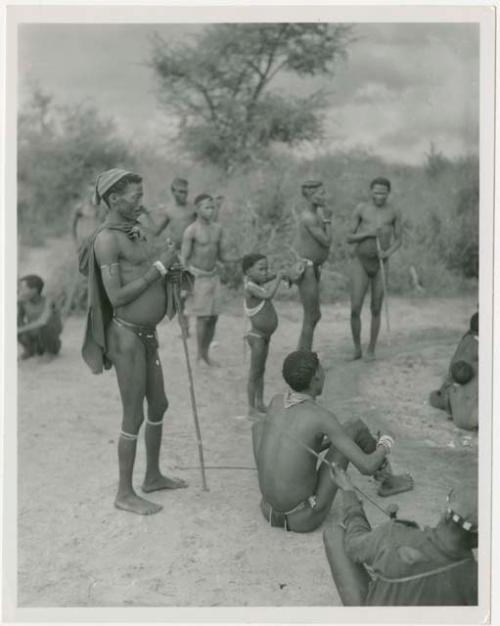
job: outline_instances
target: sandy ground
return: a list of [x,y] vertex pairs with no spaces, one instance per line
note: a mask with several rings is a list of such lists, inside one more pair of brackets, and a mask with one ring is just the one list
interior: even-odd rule
[[[176,322],[159,326],[162,359],[170,405],[164,432],[162,455],[164,469],[189,480],[190,489],[152,494],[150,498],[164,505],[164,510],[156,516],[140,517],[116,510],[112,505],[117,479],[116,445],[120,421],[120,404],[114,371],[93,377],[80,357],[84,318],[70,318],[65,325],[61,356],[48,364],[32,359],[19,365],[18,457],[19,461],[18,500],[18,605],[23,607],[120,606],[324,606],[340,604],[324,555],[321,530],[303,536],[268,527],[258,509],[259,495],[251,447],[250,423],[244,419],[247,362],[243,361],[241,304],[237,300],[228,304],[228,314],[220,318],[214,354],[224,367],[211,371],[194,371],[206,462],[210,466],[237,466],[245,469],[208,469],[209,492],[202,491],[182,346]],[[376,363],[345,362],[351,351],[348,303],[325,306],[315,343],[329,372],[322,401],[342,419],[360,415],[373,430],[382,429],[398,438],[392,461],[396,470],[412,472],[416,482],[415,491],[386,499],[377,498],[375,484],[351,468],[353,480],[384,506],[394,501],[400,505],[400,516],[431,525],[439,515],[445,495],[452,483],[476,480],[477,435],[456,429],[444,414],[427,405],[428,392],[439,385],[449,359],[476,305],[472,296],[452,299],[390,299],[392,335],[391,346],[383,329]],[[284,357],[294,347],[300,329],[301,311],[296,302],[276,303],[281,323],[272,341],[267,378],[267,397],[283,389],[279,367]],[[144,444],[139,442],[135,479],[138,489],[144,472]],[[382,515],[368,503],[365,507],[372,523],[382,522]],[[21,267],[42,269],[32,264],[36,255],[21,259]],[[364,330],[366,337],[368,316],[366,312]]]

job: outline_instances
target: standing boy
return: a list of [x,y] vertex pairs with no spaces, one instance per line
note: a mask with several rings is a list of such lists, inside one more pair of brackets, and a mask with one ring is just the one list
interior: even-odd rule
[[181,248],[183,235],[186,228],[193,223],[196,218],[195,210],[188,203],[189,184],[187,180],[183,178],[176,177],[172,182],[171,187],[171,192],[175,202],[162,207],[158,210],[160,214],[155,222],[151,212],[145,209],[147,225],[152,229],[155,235],[162,235],[163,238],[168,239],[174,243],[179,252]]
[[281,271],[275,276],[269,276],[267,259],[263,254],[253,253],[245,256],[242,261],[242,268],[245,276],[244,283],[245,300],[244,305],[245,312],[251,323],[251,328],[245,337],[250,347],[251,353],[251,363],[247,388],[249,411],[249,415],[253,415],[266,412],[266,406],[263,399],[264,389],[264,376],[271,335],[275,332],[278,325],[278,317],[275,309],[272,300],[285,276]]
[[351,233],[347,236],[347,242],[357,244],[352,266],[351,295],[351,327],[354,344],[354,360],[362,358],[361,339],[361,312],[365,296],[369,286],[371,286],[371,322],[370,341],[365,360],[373,360],[375,356],[375,349],[380,327],[384,288],[383,279],[380,267],[382,261],[387,274],[388,259],[402,244],[401,212],[387,200],[392,186],[387,178],[378,177],[370,183],[371,201],[359,204],[354,211]]
[[217,320],[221,310],[221,287],[217,265],[218,261],[228,262],[238,260],[228,258],[224,232],[220,224],[213,222],[215,207],[212,196],[204,193],[195,198],[196,221],[186,228],[184,232],[181,253],[181,258],[184,265],[194,277],[194,283],[193,290],[186,303],[187,313],[197,317],[197,326],[198,362],[211,366],[216,364],[209,356],[209,348],[214,336]]
[[306,206],[300,217],[295,245],[295,249],[302,265],[298,286],[300,296],[304,311],[303,323],[298,345],[299,350],[312,350],[314,330],[321,317],[319,287],[321,266],[327,259],[332,239],[331,219],[332,211],[326,204],[325,190],[322,182],[318,180],[308,180],[302,184],[302,194],[306,201]]
[[75,246],[77,250],[87,241],[89,236],[95,231],[104,218],[103,212],[98,207],[94,205],[91,199],[93,188],[89,185],[85,190],[81,199],[74,208],[71,225],[71,230]]
[[122,424],[118,443],[119,483],[115,507],[143,515],[155,513],[161,510],[161,506],[138,496],[134,490],[132,482],[139,428],[144,420],[143,405],[146,398],[148,407],[145,430],[147,466],[142,489],[147,492],[188,486],[184,481],[162,475],[159,468],[159,458],[164,414],[168,407],[161,364],[159,359],[156,326],[165,315],[174,315],[169,308],[172,302],[171,285],[165,277],[177,260],[175,246],[169,246],[158,255],[137,220],[142,211],[141,203],[143,195],[142,179],[139,175],[118,169],[113,169],[99,175],[96,184],[96,203],[104,202],[108,208],[106,219],[88,245],[89,307],[85,340],[81,354],[94,373],[101,373],[104,368],[115,367],[123,408]]
[[51,300],[42,294],[44,282],[38,275],[27,275],[19,280],[17,331],[18,340],[24,349],[20,358],[24,360],[35,355],[45,355],[49,358],[58,354],[61,347],[60,335],[62,331],[62,325],[59,311]]

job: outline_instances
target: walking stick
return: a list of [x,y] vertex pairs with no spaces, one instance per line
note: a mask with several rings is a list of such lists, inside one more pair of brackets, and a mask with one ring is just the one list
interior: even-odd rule
[[185,326],[185,319],[182,314],[182,310],[180,298],[180,285],[174,282],[173,287],[174,301],[181,333],[189,381],[189,387],[192,409],[196,432],[199,456],[203,490],[209,491],[207,484],[205,470],[203,447],[200,427],[199,423],[193,376],[190,360],[187,341],[187,334]]
[[388,299],[387,294],[387,286],[386,279],[385,268],[383,260],[380,255],[382,251],[379,239],[377,235],[376,240],[377,252],[379,259],[380,268],[382,280],[383,293],[384,301],[384,310],[385,314],[387,331],[388,335],[388,344],[391,345],[391,335],[389,319]]

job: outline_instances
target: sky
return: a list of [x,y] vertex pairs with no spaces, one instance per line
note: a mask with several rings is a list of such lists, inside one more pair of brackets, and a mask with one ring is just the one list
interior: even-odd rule
[[[340,149],[362,148],[389,160],[411,164],[422,162],[433,141],[436,148],[451,158],[478,152],[479,133],[479,31],[475,24],[356,24],[355,30],[356,41],[349,47],[347,60],[339,62],[333,79],[302,80],[291,76],[281,76],[275,87],[284,93],[309,93],[317,87],[326,87],[330,93],[325,123],[326,135],[320,149],[326,151]],[[151,36],[155,30],[173,44],[196,34],[202,25],[118,25],[25,24],[19,27],[19,97],[21,104],[35,83],[51,94],[58,103],[68,103],[85,101],[95,104],[103,114],[113,118],[121,132],[130,137],[140,137],[143,142],[164,142],[175,135],[178,121],[158,103],[155,78],[147,63],[151,48]],[[309,157],[312,149],[300,148]]]

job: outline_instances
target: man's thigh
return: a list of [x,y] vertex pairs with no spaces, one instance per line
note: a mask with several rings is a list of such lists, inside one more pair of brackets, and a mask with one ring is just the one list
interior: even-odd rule
[[369,286],[370,280],[367,273],[360,260],[356,257],[354,257],[351,267],[351,290],[350,288],[351,304],[352,308],[357,309],[361,309],[365,296]]
[[316,277],[314,269],[312,266],[307,266],[304,271],[303,275],[298,285],[299,293],[300,297],[305,309],[309,309],[313,310],[319,308],[319,281]]
[[162,367],[157,349],[146,354],[146,397],[150,410],[158,409],[162,413],[167,407],[167,399],[164,384],[164,379]]
[[108,347],[108,355],[115,368],[122,402],[125,410],[131,411],[136,415],[142,415],[144,398],[146,393],[146,366],[145,349],[141,340],[129,329],[120,327],[112,322],[109,326],[107,333]]

